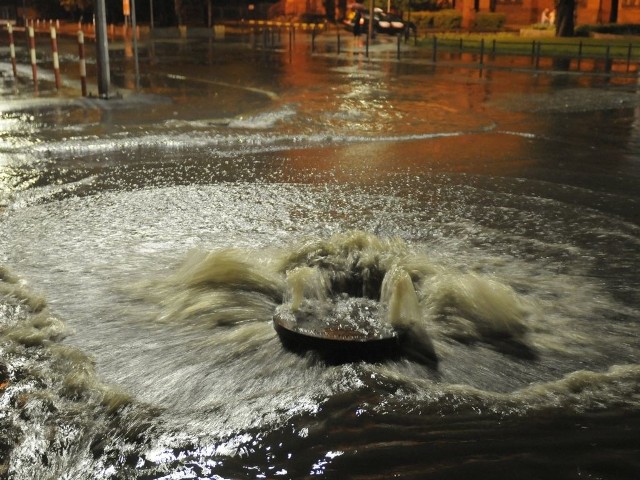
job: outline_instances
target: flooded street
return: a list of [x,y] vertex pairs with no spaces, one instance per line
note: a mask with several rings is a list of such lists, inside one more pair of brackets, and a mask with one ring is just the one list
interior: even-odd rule
[[[325,47],[312,55],[306,34],[298,33],[294,50],[253,48],[244,38],[229,36],[224,42],[168,39],[142,43],[140,89],[136,90],[129,44],[111,42],[112,99],[80,98],[75,45],[62,44],[63,89],[57,94],[45,69],[39,95],[33,95],[26,68],[20,81],[13,81],[8,53],[0,51],[0,425],[0,478],[141,479],[248,478],[635,479],[640,471],[640,90],[639,78],[465,68],[395,60],[392,42],[379,44],[370,58],[348,46],[339,55]],[[409,355],[374,361],[329,362],[316,352],[293,352],[283,347],[272,321],[275,310],[324,301],[331,294],[369,297],[388,309],[391,326],[409,331],[415,344],[429,347],[430,360],[420,361]],[[95,63],[89,62],[89,78],[95,78]]]

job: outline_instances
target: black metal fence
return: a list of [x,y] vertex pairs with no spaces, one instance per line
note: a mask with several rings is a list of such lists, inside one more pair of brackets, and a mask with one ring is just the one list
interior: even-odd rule
[[[359,54],[392,57],[399,61],[415,61],[436,65],[462,65],[479,69],[500,68],[563,71],[617,75],[637,74],[640,70],[640,43],[618,41],[607,43],[578,40],[570,41],[548,39],[543,41],[539,40],[513,39],[504,40],[473,37],[462,37],[454,38],[436,35],[419,39],[414,32],[403,32],[394,36],[380,35],[371,39],[365,34],[360,37],[356,49],[354,36],[338,25],[306,25],[302,28],[292,24],[273,24],[263,21],[260,25],[244,23],[245,32],[254,47],[293,49],[297,31],[301,30],[308,35],[311,53],[339,55],[353,53]],[[381,44],[387,45],[384,49],[379,48]]]
[[640,59],[640,44],[618,42],[614,43],[601,43],[585,42],[581,40],[570,42],[563,41],[517,40],[502,41],[495,39],[488,40],[482,39],[446,38],[440,38],[433,36],[429,41],[425,41],[423,47],[431,51],[431,59],[435,64],[444,52],[450,55],[457,53],[460,59],[466,53],[475,54],[475,61],[481,69],[489,62],[495,62],[498,57],[527,59],[527,63],[536,70],[550,67],[580,71],[591,71],[595,65],[601,65],[611,73],[628,73],[637,72]]

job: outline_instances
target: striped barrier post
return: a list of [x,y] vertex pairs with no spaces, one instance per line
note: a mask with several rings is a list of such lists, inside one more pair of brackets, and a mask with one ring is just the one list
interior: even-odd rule
[[13,32],[13,27],[11,23],[7,23],[7,28],[9,40],[10,54],[13,72],[14,78],[17,78],[17,67],[15,49],[14,39]]
[[35,37],[33,25],[28,27],[29,45],[30,57],[32,69],[32,73],[34,85],[34,88],[36,92],[38,91],[37,74],[36,51],[35,44]]
[[53,65],[55,81],[55,86],[58,91],[61,83],[60,74],[59,57],[58,53],[57,36],[56,28],[52,24],[50,27],[51,44],[53,61]]
[[82,96],[85,97],[87,96],[86,73],[85,50],[84,45],[84,35],[82,30],[78,30],[77,35],[78,40],[79,56],[80,75]]

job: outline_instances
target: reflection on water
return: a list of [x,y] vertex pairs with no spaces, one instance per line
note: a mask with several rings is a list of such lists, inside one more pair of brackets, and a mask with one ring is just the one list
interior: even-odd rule
[[[21,480],[51,475],[86,478],[305,478],[313,475],[424,478],[513,478],[632,477],[638,470],[637,414],[640,382],[638,320],[638,86],[494,71],[489,74],[361,61],[361,57],[313,57],[298,48],[291,61],[272,52],[268,59],[229,46],[205,61],[176,57],[177,48],[167,44],[156,49],[152,72],[143,78],[144,91],[111,101],[47,99],[3,102],[0,147],[0,426],[0,472]],[[377,303],[390,327],[406,331],[438,361],[421,362],[410,356],[333,364],[314,351],[292,352],[284,348],[271,323],[276,309],[333,312],[325,303],[337,294]]]

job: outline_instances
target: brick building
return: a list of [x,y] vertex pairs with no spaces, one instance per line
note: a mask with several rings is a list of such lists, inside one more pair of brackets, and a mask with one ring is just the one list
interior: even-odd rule
[[[503,13],[507,16],[507,23],[511,25],[527,25],[538,23],[545,8],[552,10],[554,6],[554,0],[450,0],[451,4],[465,16],[474,16],[475,12],[492,11]],[[640,23],[640,0],[576,0],[576,25],[585,24],[631,23]],[[325,13],[325,0],[281,0],[282,9],[286,15],[295,16],[306,12]],[[335,0],[336,11],[336,17],[341,18],[343,10],[346,6],[346,2]],[[363,0],[366,4],[368,0]]]

